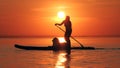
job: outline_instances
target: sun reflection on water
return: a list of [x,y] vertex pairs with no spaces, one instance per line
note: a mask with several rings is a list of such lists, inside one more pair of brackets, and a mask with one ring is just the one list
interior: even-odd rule
[[55,65],[55,68],[71,68],[69,67],[70,65],[70,55],[69,55],[66,53],[62,53],[64,52],[58,54],[58,59]]

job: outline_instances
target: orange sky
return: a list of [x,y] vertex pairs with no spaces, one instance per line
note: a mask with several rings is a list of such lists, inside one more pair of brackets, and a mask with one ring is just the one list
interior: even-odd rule
[[[120,36],[120,0],[0,0],[0,36],[57,36],[63,36],[64,34],[64,33],[54,26],[55,22],[59,22],[55,19],[57,18],[57,13],[62,10],[63,11],[68,15],[72,18],[71,19],[73,27],[73,31],[72,35],[75,36],[99,36],[103,35],[110,36]],[[62,28],[64,28],[63,26]]]

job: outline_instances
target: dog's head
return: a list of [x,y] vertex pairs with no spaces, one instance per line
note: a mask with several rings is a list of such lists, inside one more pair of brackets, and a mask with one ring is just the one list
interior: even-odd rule
[[52,41],[55,42],[59,42],[58,38],[55,37],[55,39],[54,37]]

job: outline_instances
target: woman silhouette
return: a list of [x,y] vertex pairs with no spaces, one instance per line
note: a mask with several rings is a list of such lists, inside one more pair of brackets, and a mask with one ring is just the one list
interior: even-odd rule
[[65,20],[61,23],[60,24],[58,23],[54,24],[57,25],[61,26],[63,23],[65,27],[65,32],[64,37],[67,43],[67,47],[69,51],[71,47],[70,37],[72,33],[72,24],[70,20],[70,17],[68,16],[66,16]]

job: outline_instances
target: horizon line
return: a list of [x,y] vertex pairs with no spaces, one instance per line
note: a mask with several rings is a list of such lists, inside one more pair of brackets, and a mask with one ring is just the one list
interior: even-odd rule
[[[0,36],[0,38],[44,38],[47,37],[45,38],[50,37],[62,37],[60,36]],[[120,37],[120,35],[87,35],[81,36],[83,35],[79,36],[73,36],[76,37]]]

